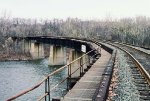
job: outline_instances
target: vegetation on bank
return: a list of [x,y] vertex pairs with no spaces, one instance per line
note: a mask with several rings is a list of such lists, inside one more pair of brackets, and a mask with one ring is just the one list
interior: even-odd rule
[[65,20],[56,19],[50,20],[40,20],[30,19],[14,18],[10,18],[5,16],[0,18],[0,53],[3,54],[9,54],[12,52],[8,52],[13,49],[14,45],[12,44],[11,40],[8,40],[9,37],[14,36],[26,37],[27,36],[61,36],[74,37],[93,38],[98,38],[98,39],[115,41],[132,44],[138,46],[149,48],[150,48],[150,18],[148,18],[141,16],[134,18],[126,18],[118,20],[109,20],[111,19],[106,20],[94,21],[95,20],[85,21],[81,20],[77,18],[69,18]]

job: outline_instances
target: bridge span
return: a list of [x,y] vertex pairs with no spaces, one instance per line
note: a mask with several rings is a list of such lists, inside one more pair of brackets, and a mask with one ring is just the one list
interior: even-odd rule
[[[111,78],[115,57],[116,52],[114,49],[107,46],[99,42],[94,41],[85,39],[70,38],[64,37],[44,37],[40,36],[42,37],[29,37],[21,38],[23,40],[35,42],[31,44],[33,44],[34,47],[39,44],[38,49],[33,49],[34,51],[42,49],[40,43],[49,43],[53,44],[57,46],[61,46],[70,47],[83,52],[85,53],[80,57],[61,67],[55,71],[51,73],[38,83],[32,87],[8,99],[7,101],[11,101],[18,98],[19,97],[34,90],[43,84],[45,84],[45,93],[40,96],[42,97],[36,98],[40,101],[44,99],[45,101],[49,101],[51,100],[56,101],[60,100],[65,101],[94,101],[92,100],[99,101],[105,101],[107,97],[108,90]],[[51,88],[50,81],[50,77],[56,74],[65,69],[66,69],[68,73],[67,77],[59,82],[58,84],[52,87]],[[62,97],[58,97],[52,98],[51,93],[62,83],[64,82],[67,81],[67,87],[68,93],[66,94]],[[74,68],[73,64],[76,63],[77,61],[79,65],[75,68]],[[14,37],[13,38],[14,41],[20,38]],[[39,53],[38,53],[41,57],[43,55]],[[88,59],[85,58],[88,56]],[[54,47],[50,48],[53,49]],[[53,52],[53,51],[54,50],[50,51]],[[42,51],[37,51],[40,52]]]

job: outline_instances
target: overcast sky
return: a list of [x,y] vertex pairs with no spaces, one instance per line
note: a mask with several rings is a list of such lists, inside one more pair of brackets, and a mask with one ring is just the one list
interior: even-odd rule
[[109,17],[114,18],[130,17],[141,16],[146,16],[150,17],[150,0],[0,0],[0,17],[5,12],[13,17],[32,18],[44,18],[42,19],[49,18],[47,19],[60,18],[65,19],[68,17],[73,17],[73,18],[77,17],[83,19],[104,19]]

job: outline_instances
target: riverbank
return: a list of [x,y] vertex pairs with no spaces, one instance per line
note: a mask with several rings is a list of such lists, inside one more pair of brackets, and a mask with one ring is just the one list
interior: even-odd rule
[[[34,60],[31,55],[30,52],[25,52],[27,53],[21,52],[17,53],[19,52],[10,51],[9,55],[8,53],[6,53],[3,49],[0,53],[0,61],[23,61]],[[44,48],[44,57],[48,57],[49,55],[49,50],[50,52],[49,48]]]
[[20,54],[16,53],[17,54],[13,53],[15,54],[0,54],[0,61],[20,61],[25,60],[23,61],[28,60],[32,60],[32,56],[28,53],[23,53],[25,54],[21,53]]

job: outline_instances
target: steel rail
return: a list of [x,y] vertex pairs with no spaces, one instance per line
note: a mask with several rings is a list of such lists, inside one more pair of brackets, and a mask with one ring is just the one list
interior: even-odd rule
[[135,64],[139,69],[141,73],[144,77],[150,86],[150,75],[145,69],[138,61],[139,60],[137,60],[133,57],[134,56],[129,53],[129,52],[122,48],[115,45],[111,43],[107,43],[118,48],[128,54],[132,59]]
[[148,55],[150,55],[150,54],[146,52],[136,48],[133,46],[121,43],[116,43],[120,45],[121,45],[132,48],[133,49],[137,50]]

